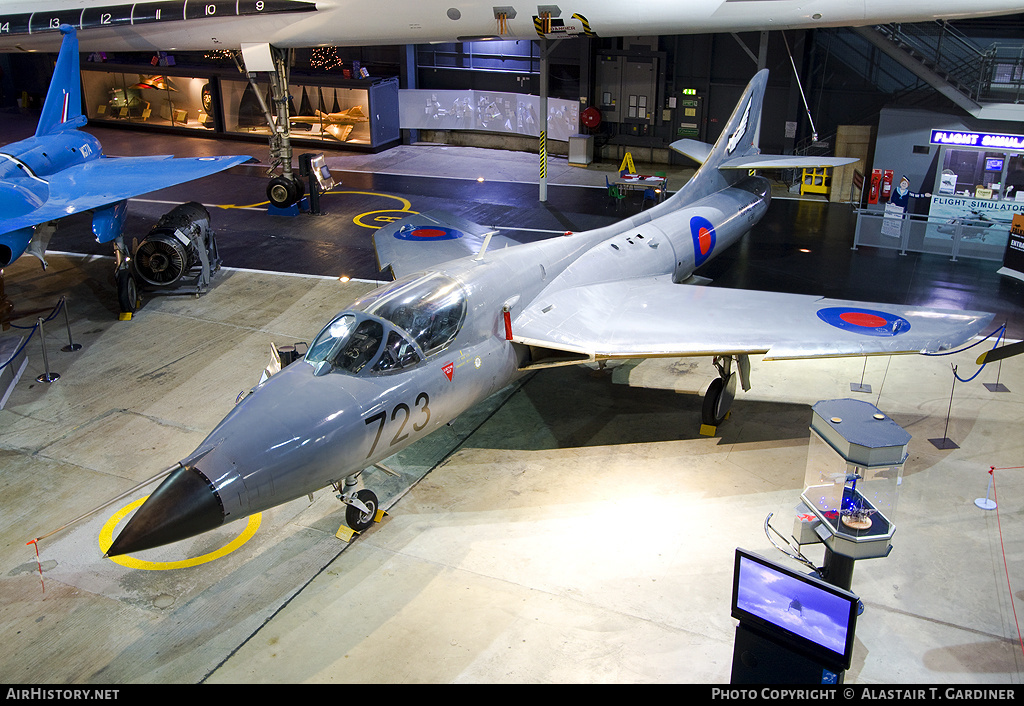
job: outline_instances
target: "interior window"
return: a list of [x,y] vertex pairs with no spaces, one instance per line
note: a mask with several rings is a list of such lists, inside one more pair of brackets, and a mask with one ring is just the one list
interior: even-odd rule
[[395,371],[414,365],[421,359],[414,345],[395,331],[389,331],[387,342],[373,370],[375,372]]
[[370,319],[364,319],[355,329],[349,338],[340,348],[333,361],[334,366],[356,374],[376,355],[383,338],[383,327],[380,322]]
[[408,333],[416,342],[427,356],[450,344],[457,334],[466,315],[467,307],[463,291],[456,281],[440,275],[432,275],[407,283],[403,283],[370,304],[368,312],[387,320]]
[[314,341],[306,356],[307,362],[317,363],[328,359],[339,345],[349,337],[356,324],[356,317],[352,314],[344,314],[337,318],[324,328]]

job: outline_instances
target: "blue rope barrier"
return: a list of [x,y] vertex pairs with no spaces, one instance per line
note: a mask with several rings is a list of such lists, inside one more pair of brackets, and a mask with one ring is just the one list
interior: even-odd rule
[[[16,352],[5,362],[0,365],[0,370],[2,370],[13,362],[23,351],[37,331],[39,327],[38,321],[30,326],[22,326],[11,323],[11,327],[23,330],[29,330],[31,331]],[[61,310],[64,305],[65,300],[63,296],[48,316],[42,321],[45,323],[53,320]]]
[[[984,338],[956,351],[947,351],[939,353],[926,353],[923,355],[932,356],[940,356],[951,355],[963,352],[983,343],[993,336],[998,335],[993,345],[991,350],[995,350],[1003,339],[1005,333],[1006,325],[1005,323],[994,330]],[[953,368],[954,377],[961,382],[970,382],[978,376],[987,364],[987,362],[981,365],[975,373],[968,378],[962,378],[957,374],[955,365]]]

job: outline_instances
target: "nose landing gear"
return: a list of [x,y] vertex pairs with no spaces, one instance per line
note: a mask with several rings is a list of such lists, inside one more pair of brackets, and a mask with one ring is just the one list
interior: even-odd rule
[[344,488],[340,490],[336,484],[335,489],[339,491],[336,497],[346,506],[345,521],[349,528],[355,533],[362,532],[381,520],[385,514],[380,508],[378,498],[374,492],[366,488],[355,490],[360,472],[345,478],[344,483]]

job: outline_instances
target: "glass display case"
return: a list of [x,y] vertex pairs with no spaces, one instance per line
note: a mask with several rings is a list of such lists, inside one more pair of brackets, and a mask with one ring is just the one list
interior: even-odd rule
[[802,501],[814,514],[821,523],[815,532],[835,552],[855,559],[886,556],[895,528],[894,523],[899,489],[910,435],[870,403],[844,399],[819,402],[813,407],[811,435]]
[[[289,106],[290,128],[293,140],[314,140],[330,144],[375,147],[400,139],[398,124],[398,83],[396,79],[347,81],[347,85],[325,85],[293,78],[289,85],[290,102]],[[269,81],[257,81],[256,89],[244,79],[225,79],[220,82],[226,132],[263,135],[269,135],[269,127],[259,97],[269,106]]]
[[83,94],[87,117],[92,121],[115,121],[214,131],[215,123],[212,115],[214,98],[211,78],[167,75],[163,73],[146,73],[115,71],[83,70],[82,74]]
[[[206,75],[187,75],[187,69],[154,66],[152,73],[140,72],[138,67],[85,64],[82,71],[83,96],[89,121],[249,135],[265,138],[270,132],[260,96],[271,110],[268,80],[257,81],[256,89],[241,75],[213,69]],[[291,139],[298,144],[312,141],[324,146],[347,146],[365,149],[380,149],[400,142],[397,78],[357,79],[293,77],[289,86],[290,102],[289,107]]]

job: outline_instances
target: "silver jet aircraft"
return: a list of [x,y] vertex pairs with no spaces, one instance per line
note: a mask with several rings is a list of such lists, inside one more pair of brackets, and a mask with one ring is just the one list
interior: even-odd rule
[[949,349],[970,339],[993,318],[990,314],[832,300],[813,296],[736,290],[692,284],[694,270],[743,236],[764,214],[771,200],[768,180],[750,174],[752,169],[841,164],[849,160],[761,155],[755,144],[768,71],[760,71],[748,85],[719,140],[712,146],[684,139],[672,145],[704,164],[678,193],[646,211],[611,226],[528,244],[517,244],[474,224],[435,214],[419,214],[377,232],[374,239],[381,268],[390,266],[397,279],[357,300],[325,326],[300,359],[260,383],[164,481],[131,518],[107,552],[111,557],[178,541],[333,485],[346,506],[346,521],[355,531],[369,527],[377,515],[378,499],[369,488],[356,489],[360,472],[430,433],[534,368],[598,361],[659,356],[712,356],[720,375],[712,381],[703,404],[704,423],[716,426],[724,417],[739,384],[747,390],[750,354],[772,359],[905,353]]

